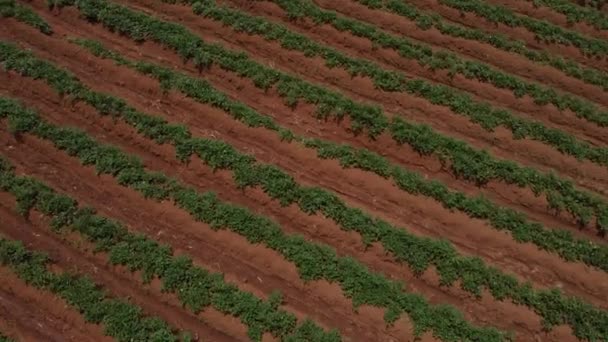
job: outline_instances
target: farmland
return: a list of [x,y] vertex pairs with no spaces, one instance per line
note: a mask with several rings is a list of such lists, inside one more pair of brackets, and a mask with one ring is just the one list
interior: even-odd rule
[[63,0],[0,0],[0,341],[608,341],[608,15],[598,3],[560,0]]

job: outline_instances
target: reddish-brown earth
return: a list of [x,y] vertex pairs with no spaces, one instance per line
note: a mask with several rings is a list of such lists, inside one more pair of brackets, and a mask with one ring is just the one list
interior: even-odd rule
[[[220,139],[266,163],[278,165],[303,185],[319,186],[335,193],[348,204],[416,235],[449,240],[463,255],[473,255],[536,288],[561,288],[563,292],[608,310],[608,273],[577,262],[568,262],[531,244],[516,243],[510,234],[498,231],[485,222],[444,208],[438,201],[400,191],[392,182],[368,172],[342,168],[336,161],[319,159],[315,152],[298,144],[281,141],[275,133],[239,123],[224,112],[174,92],[162,93],[157,81],[93,55],[65,39],[76,36],[94,38],[130,58],[156,62],[209,81],[216,88],[276,120],[296,133],[374,150],[396,164],[442,182],[469,195],[483,194],[499,205],[515,208],[546,227],[568,229],[578,237],[606,244],[591,228],[580,230],[568,214],[552,215],[544,198],[534,196],[531,191],[495,181],[481,188],[452,176],[435,157],[422,157],[409,147],[396,145],[386,133],[374,141],[350,134],[348,119],[341,123],[319,121],[312,116],[313,106],[301,104],[294,110],[285,105],[276,90],[263,91],[239,76],[214,66],[202,74],[171,51],[153,43],[139,44],[83,20],[73,7],[50,13],[42,0],[28,3],[55,31],[50,37],[11,19],[0,19],[0,41],[11,41],[72,72],[91,89],[119,97],[137,109],[188,126],[193,136]],[[152,201],[87,167],[49,143],[27,134],[17,141],[0,122],[0,154],[15,165],[17,173],[30,175],[137,232],[171,246],[177,254],[189,255],[197,266],[223,274],[228,282],[263,299],[278,289],[284,297],[282,308],[302,320],[309,317],[325,329],[337,329],[346,341],[412,341],[414,329],[405,314],[391,327],[383,320],[384,310],[366,305],[357,308],[337,284],[324,281],[303,282],[294,264],[275,251],[226,230],[213,230],[170,203]],[[283,207],[260,189],[238,189],[229,171],[214,171],[194,156],[188,165],[176,160],[174,148],[144,138],[124,122],[101,116],[91,107],[62,98],[45,83],[1,70],[0,75],[0,96],[18,99],[52,124],[79,128],[96,139],[139,157],[148,170],[160,171],[200,191],[214,191],[222,201],[238,204],[277,222],[286,233],[303,235],[309,241],[330,245],[339,255],[352,257],[375,272],[405,282],[407,291],[424,296],[431,304],[449,304],[462,312],[468,321],[480,326],[491,326],[514,333],[518,341],[576,341],[568,326],[544,331],[540,317],[529,308],[493,298],[487,291],[478,299],[457,286],[443,287],[434,268],[417,277],[378,243],[366,248],[359,234],[344,231],[329,218],[308,215],[295,206]],[[503,128],[490,133],[451,111],[405,93],[379,92],[368,78],[351,78],[344,70],[328,69],[322,60],[284,49],[279,44],[235,31],[212,20],[194,15],[189,7],[149,0],[117,1],[183,25],[206,40],[215,41],[232,49],[245,51],[255,60],[341,93],[357,101],[380,104],[388,114],[426,123],[445,135],[457,137],[496,156],[572,179],[578,186],[608,199],[608,168],[563,155],[551,147],[532,140],[516,140]],[[185,309],[176,297],[162,292],[160,282],[144,284],[139,275],[109,264],[105,254],[93,252],[93,247],[77,234],[58,235],[50,230],[48,218],[34,211],[27,220],[17,214],[14,196],[0,191],[0,234],[51,255],[56,271],[68,270],[86,274],[116,297],[125,298],[176,329],[192,331],[195,338],[210,341],[248,340],[245,324],[210,307],[197,315]],[[353,56],[368,59],[411,76],[457,87],[474,97],[512,110],[516,115],[537,120],[600,146],[608,145],[608,131],[550,106],[536,106],[530,98],[516,99],[510,92],[461,77],[450,79],[445,72],[432,72],[388,50],[373,50],[369,42],[326,26],[315,26],[306,21],[290,22],[280,8],[270,3],[229,0],[235,7],[267,18]],[[82,316],[52,294],[25,285],[6,267],[0,267],[0,331],[20,341],[104,341],[103,327],[85,323]],[[397,33],[402,33],[438,48],[449,48],[461,55],[493,63],[498,68],[586,98],[601,105],[608,105],[607,93],[551,69],[478,43],[445,37],[433,30],[423,31],[407,20],[344,0],[328,1],[315,2]],[[433,1],[416,1],[426,8],[434,9],[453,20],[485,28],[481,20],[458,16]],[[581,57],[571,49],[530,42],[600,68],[607,65]],[[527,33],[499,27],[491,28],[527,40]],[[535,17],[543,12],[519,6],[517,10]],[[422,340],[434,340],[431,334],[424,334]],[[562,26],[559,15],[550,18]],[[577,25],[582,32],[591,28]]]

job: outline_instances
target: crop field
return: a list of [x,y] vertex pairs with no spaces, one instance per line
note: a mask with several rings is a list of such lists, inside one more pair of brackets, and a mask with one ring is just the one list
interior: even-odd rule
[[603,1],[529,0],[0,0],[0,341],[284,341],[288,342],[387,341],[608,341],[608,6]]

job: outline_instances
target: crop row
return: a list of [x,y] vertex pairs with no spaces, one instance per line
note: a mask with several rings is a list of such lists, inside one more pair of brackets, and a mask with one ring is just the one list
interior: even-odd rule
[[[260,113],[240,102],[231,99],[225,94],[214,88],[206,81],[176,72],[172,69],[141,61],[131,61],[116,52],[107,49],[98,42],[84,39],[75,39],[71,41],[86,48],[98,57],[114,59],[120,65],[127,66],[159,80],[163,89],[178,91],[199,102],[211,105],[222,110],[251,127],[263,126],[272,131],[276,131],[283,140],[295,141],[315,150],[320,158],[338,160],[343,167],[355,167],[365,171],[370,171],[384,178],[391,178],[397,187],[415,195],[422,194],[435,199],[447,208],[460,210],[474,218],[488,219],[495,229],[509,230],[516,241],[535,243],[539,248],[558,254],[567,261],[582,261],[587,264],[608,271],[608,246],[595,244],[583,239],[576,239],[567,231],[546,229],[540,224],[527,221],[524,215],[508,208],[499,207],[482,196],[469,197],[464,193],[450,190],[441,182],[425,179],[422,175],[392,164],[382,156],[364,149],[358,150],[346,145],[339,145],[329,141],[298,136],[291,131],[277,125],[273,119]],[[274,172],[265,172],[268,178],[262,184],[268,195],[284,204],[294,203],[300,196],[296,195],[301,187],[289,176],[276,168]],[[283,178],[282,193],[270,190],[276,188],[270,184]],[[214,162],[215,167],[230,167],[229,157],[226,163]],[[356,222],[367,222],[371,219],[363,217],[352,220]],[[25,61],[31,60],[31,56],[21,55],[19,58]],[[171,141],[176,146],[180,146],[180,141]],[[286,184],[290,184],[292,188],[287,190]],[[158,136],[147,136],[156,140]],[[188,144],[195,146],[199,145],[193,142]]]
[[[85,276],[68,272],[55,273],[49,270],[50,260],[46,254],[32,252],[26,249],[21,242],[7,239],[0,237],[0,264],[7,266],[21,279],[27,284],[41,290],[48,291],[62,298],[71,306],[83,315],[86,322],[94,324],[102,324],[104,328],[104,334],[122,342],[139,341],[190,341],[189,333],[184,333],[180,339],[164,321],[156,317],[146,317],[141,308],[122,299],[108,297],[105,290]],[[0,158],[0,189],[16,193],[38,189],[29,187],[30,179],[24,179],[20,182],[6,172],[7,163]],[[51,210],[61,206],[63,202],[58,203],[49,203]]]
[[[335,250],[326,245],[310,242],[301,236],[284,234],[279,225],[267,218],[253,214],[248,209],[223,202],[212,192],[200,192],[158,172],[147,171],[139,159],[112,146],[100,144],[81,131],[54,126],[44,121],[34,113],[10,102],[4,107],[10,107],[6,114],[13,132],[17,134],[30,133],[53,143],[58,148],[79,159],[85,165],[93,165],[98,173],[113,176],[120,185],[134,189],[147,198],[158,201],[168,200],[191,215],[193,219],[208,224],[214,229],[226,229],[243,236],[251,243],[260,243],[282,255],[287,260],[295,264],[302,279],[306,281],[321,280],[339,284],[345,295],[351,298],[355,306],[366,304],[387,309],[385,320],[389,323],[394,323],[402,313],[407,313],[414,324],[416,335],[431,330],[435,336],[446,341],[469,340],[504,341],[504,334],[492,328],[479,328],[468,323],[460,312],[450,306],[432,306],[422,296],[405,292],[402,283],[389,280],[380,274],[372,272],[352,258],[338,256]],[[278,325],[275,317],[268,317],[263,309],[253,321],[263,320],[266,328],[254,330],[259,333]],[[116,99],[98,96],[97,101],[104,102],[108,108],[119,108]],[[313,191],[307,199],[310,207],[315,208],[319,199]],[[208,152],[210,159],[227,151],[221,149]],[[183,134],[179,126],[164,134]],[[147,121],[148,128],[154,129],[155,122]],[[593,328],[589,334],[605,334]],[[595,311],[590,305],[580,302],[582,306]],[[598,319],[597,313],[588,312],[594,319]],[[284,327],[282,332],[290,330]]]
[[[137,41],[154,41],[178,53],[185,61],[192,60],[196,66],[202,69],[215,64],[242,77],[251,79],[254,85],[262,89],[268,89],[274,86],[287,105],[295,107],[300,100],[316,106],[319,118],[339,120],[347,115],[351,118],[352,131],[356,134],[366,130],[371,138],[388,131],[397,144],[406,143],[422,155],[433,155],[439,157],[443,164],[457,177],[483,185],[492,180],[498,180],[521,187],[529,187],[537,195],[544,193],[551,208],[557,212],[566,210],[574,216],[582,228],[587,225],[596,217],[595,227],[604,234],[608,229],[608,204],[598,196],[577,189],[571,181],[562,179],[551,173],[541,173],[533,168],[523,167],[514,162],[496,159],[485,151],[476,150],[463,141],[440,135],[427,125],[413,124],[400,117],[388,118],[379,107],[358,104],[340,94],[255,62],[243,53],[237,53],[227,50],[218,44],[206,43],[179,24],[163,21],[126,7],[101,0],[82,0],[77,2],[77,7],[88,20],[101,23],[107,28]],[[63,0],[58,5],[74,5],[73,0]]]
[[528,48],[525,43],[512,39],[504,34],[496,33],[487,33],[482,30],[451,23],[435,13],[427,14],[408,2],[400,0],[353,0],[373,9],[380,9],[391,12],[414,21],[421,30],[428,30],[434,28],[443,34],[453,37],[476,41],[487,44],[504,51],[518,54],[534,62],[550,66],[559,70],[570,76],[581,80],[587,83],[597,85],[608,91],[608,74],[600,70],[584,66],[572,60],[556,56],[545,51]]
[[577,5],[567,0],[526,0],[533,3],[537,7],[547,7],[566,16],[568,23],[575,23],[584,22],[594,27],[599,30],[608,30],[608,15],[601,12],[590,7],[585,7]]
[[522,27],[534,33],[537,39],[543,42],[568,45],[576,47],[585,55],[592,55],[604,58],[608,55],[608,41],[587,37],[579,33],[565,29],[542,20],[538,20],[527,16],[515,14],[513,11],[503,6],[490,4],[481,0],[438,0],[440,4],[448,6],[463,12],[468,12],[473,13],[493,23],[498,23],[506,25],[510,27]]
[[[376,87],[386,91],[404,91],[425,98],[435,104],[448,105],[454,112],[468,116],[488,130],[502,125],[515,132],[515,128],[524,130],[524,134],[543,141],[554,140],[548,138],[551,133],[541,125],[516,118],[508,112],[496,110],[482,103],[475,103],[466,95],[446,86],[431,85],[420,79],[407,79],[403,73],[383,69],[378,65],[368,61],[349,57],[333,49],[320,45],[303,35],[292,32],[280,24],[275,24],[261,17],[253,17],[242,12],[225,6],[219,6],[213,1],[207,0],[203,6],[200,2],[195,2],[194,11],[250,34],[258,34],[269,40],[278,40],[284,48],[300,50],[308,56],[321,56],[329,67],[341,66],[354,75],[363,75],[373,78]],[[579,117],[583,118],[600,126],[608,126],[608,111],[604,111],[585,99],[567,94],[560,94],[554,89],[526,81],[513,75],[503,72],[484,63],[472,60],[466,60],[447,50],[435,51],[428,45],[412,41],[403,36],[390,34],[372,25],[321,8],[308,0],[269,0],[280,5],[290,18],[308,17],[317,25],[328,24],[341,31],[347,31],[356,36],[365,38],[380,47],[392,49],[404,58],[416,60],[421,65],[433,71],[438,69],[448,71],[451,76],[459,74],[467,78],[491,84],[498,88],[511,90],[516,97],[529,96],[539,105],[552,104],[561,110],[570,109]],[[541,136],[534,136],[533,131],[542,129],[548,131]],[[452,98],[450,102],[439,99],[443,97]]]
[[[248,335],[252,340],[260,341],[265,332],[286,341],[340,341],[340,337],[335,331],[327,333],[308,319],[298,326],[294,315],[278,308],[283,300],[277,291],[266,301],[259,299],[250,293],[241,291],[235,286],[225,282],[222,274],[210,272],[193,264],[191,259],[185,255],[174,256],[171,247],[160,244],[140,234],[131,233],[120,223],[98,215],[92,208],[79,208],[76,201],[67,196],[59,194],[34,178],[16,176],[12,167],[5,159],[0,161],[0,176],[2,189],[16,196],[20,212],[26,214],[33,208],[52,218],[53,231],[67,229],[81,234],[96,245],[96,250],[108,253],[109,263],[125,266],[132,272],[141,272],[145,284],[156,278],[161,280],[163,292],[176,294],[184,307],[196,314],[209,306],[225,314],[239,318],[248,328]],[[1,115],[10,117],[11,128],[16,134],[30,127],[42,134],[66,134],[56,137],[56,142],[73,154],[78,154],[83,158],[87,158],[82,144],[90,143],[88,151],[100,152],[100,158],[88,160],[103,172],[114,172],[121,182],[136,186],[148,196],[154,196],[157,190],[152,184],[159,175],[150,173],[143,179],[134,179],[141,174],[124,169],[120,172],[113,168],[112,162],[140,164],[137,160],[122,154],[116,149],[106,146],[99,146],[79,132],[69,129],[58,129],[42,122],[35,114],[9,99],[0,98]],[[132,341],[150,341],[155,339],[135,339]],[[182,199],[190,202],[191,197]],[[307,340],[304,336],[315,337]],[[108,158],[102,161],[101,156]]]
[[50,26],[33,10],[27,6],[16,2],[16,0],[0,0],[0,18],[5,17],[13,17],[17,20],[25,23],[33,27],[46,34],[52,34],[53,32]]
[[[213,167],[233,170],[236,183],[243,187],[261,185],[265,192],[287,205],[296,202],[303,211],[310,213],[319,212],[339,222],[343,229],[358,231],[368,243],[378,241],[400,261],[408,264],[419,274],[434,264],[441,278],[441,284],[448,286],[460,279],[462,288],[479,296],[482,287],[489,289],[493,296],[500,300],[510,298],[515,303],[529,306],[545,319],[547,326],[564,323],[570,324],[577,335],[584,339],[606,334],[583,324],[579,319],[596,319],[600,327],[604,319],[608,320],[608,314],[577,299],[564,297],[557,289],[536,291],[528,284],[521,284],[514,278],[486,265],[480,259],[460,256],[448,242],[417,237],[404,230],[367,216],[359,210],[348,207],[336,197],[318,188],[304,188],[297,185],[294,180],[276,167],[254,164],[251,157],[240,154],[223,142],[191,138],[188,130],[183,126],[167,124],[164,120],[148,116],[129,107],[121,100],[105,95],[91,92],[75,81],[72,75],[55,69],[47,63],[36,61],[19,56],[13,60],[22,65],[11,67],[34,78],[48,78],[56,90],[75,100],[85,101],[103,114],[111,114],[128,122],[145,135],[159,143],[173,143],[179,156],[184,159],[196,152],[204,162]],[[142,181],[150,174],[124,154],[114,156],[118,161],[109,162],[110,157],[96,151],[91,151],[94,141],[86,139],[86,156],[97,156],[111,166],[112,170],[97,169],[101,173],[114,174],[123,185],[130,186],[157,200],[171,199],[179,206],[192,214],[195,219],[213,223],[215,228],[227,228],[244,236],[252,242],[260,242],[282,254],[297,265],[304,280],[323,279],[339,282],[345,293],[352,295],[354,302],[360,304],[364,303],[388,308],[387,320],[391,322],[402,312],[412,313],[412,303],[424,303],[420,297],[401,293],[401,287],[379,275],[370,272],[354,260],[338,258],[328,246],[307,242],[300,237],[285,235],[276,224],[262,217],[252,215],[246,210],[221,203],[211,194],[200,194],[156,173],[153,182],[142,187]],[[416,308],[414,313],[424,308],[425,317],[413,315],[413,322],[427,321],[429,316],[439,315],[433,331],[444,339],[453,339],[451,335],[441,335],[445,317],[425,305],[421,308]],[[196,84],[184,82],[184,86],[190,87],[221,101],[225,99]],[[141,175],[130,180],[122,181],[122,172],[132,175],[136,172]],[[72,151],[78,146],[58,145],[58,147]],[[349,279],[354,275],[359,280],[355,288]],[[489,338],[498,333],[485,330]],[[468,335],[474,330],[462,327]],[[461,317],[449,310],[454,319]],[[84,163],[95,163],[85,158]],[[293,254],[294,249],[303,254]],[[395,302],[406,305],[395,306]]]
[[578,4],[584,7],[593,8],[599,10],[601,10],[607,4],[606,0],[570,0],[570,2],[573,2]]

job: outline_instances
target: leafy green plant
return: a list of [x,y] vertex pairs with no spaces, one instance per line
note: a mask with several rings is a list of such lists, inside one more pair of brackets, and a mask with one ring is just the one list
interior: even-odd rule
[[41,32],[48,35],[53,33],[53,31],[49,24],[42,19],[36,12],[27,6],[16,2],[16,0],[0,0],[0,17],[13,17],[17,20],[27,24],[37,29]]
[[581,6],[589,8],[591,8],[599,10],[603,9],[604,7],[608,2],[605,0],[572,0],[569,2],[574,2]]
[[[52,292],[63,299],[82,314],[86,322],[96,324],[102,324],[106,335],[125,342],[136,341],[179,341],[178,336],[179,332],[174,332],[167,323],[156,317],[149,317],[144,314],[141,308],[123,299],[110,298],[104,289],[86,277],[66,272],[58,273],[49,270],[50,259],[44,254],[32,252],[26,249],[21,242],[0,237],[0,264],[10,267],[15,274],[29,285],[41,290]],[[0,336],[0,341],[9,341],[6,337]],[[2,178],[2,186],[6,184],[6,179]]]
[[[57,146],[80,158],[89,165],[95,165],[100,173],[112,174],[124,185],[132,187],[153,199],[172,199],[179,206],[190,212],[197,219],[213,223],[216,228],[231,229],[245,235],[251,242],[262,242],[296,260],[301,250],[317,256],[313,260],[314,267],[302,262],[304,269],[301,273],[311,278],[350,279],[345,274],[364,275],[356,279],[366,279],[367,273],[357,271],[357,262],[343,259],[334,262],[333,254],[318,246],[283,234],[280,229],[264,218],[253,216],[243,209],[231,206],[220,202],[210,194],[201,194],[190,188],[183,188],[177,183],[159,174],[142,171],[137,167],[127,167],[132,160],[112,149],[93,146],[90,139],[78,132],[57,128],[52,129],[47,125],[38,126],[32,118],[20,112],[19,120],[12,116],[10,122],[13,129],[20,132],[38,134],[46,139],[53,140]],[[577,334],[584,336],[598,336],[596,328],[588,328],[586,324],[602,326],[603,313],[579,300],[558,296],[559,301],[551,302],[556,298],[541,291],[535,291],[500,273],[497,281],[494,273],[488,272],[494,285],[490,292],[499,298],[512,298],[516,302],[534,305],[536,311],[547,317],[548,326],[566,321],[579,328],[574,329]],[[409,252],[422,260],[415,269],[420,273],[430,265],[439,265],[445,285],[452,283],[464,272],[476,272],[486,266],[477,259],[459,257],[451,259],[454,255],[447,243],[424,239],[417,240],[408,235],[391,235],[394,231],[379,225],[376,232],[368,233],[372,237],[378,234],[395,249],[414,244]],[[61,92],[82,96],[105,106],[108,115],[124,110],[121,104],[90,92],[85,88],[76,84],[72,76],[67,77],[50,78],[52,86]],[[48,64],[29,66],[20,63],[10,48],[3,46],[1,52],[5,67],[35,77],[35,67],[44,67],[42,75],[51,71]],[[391,309],[389,318],[397,317],[403,307],[393,310],[386,298],[376,298],[378,294],[353,291],[358,300],[384,303]],[[476,294],[483,285],[477,277],[467,273],[463,288]],[[306,208],[316,208],[325,201],[316,191],[310,191]],[[163,141],[162,135],[179,137],[184,131],[177,129],[162,132],[158,140]],[[108,8],[99,7],[100,15],[112,17]],[[31,200],[30,195],[21,197],[24,209]],[[410,310],[417,309],[417,299],[404,307]],[[163,74],[158,76],[168,85],[172,79]],[[562,313],[576,307],[577,318],[573,313]],[[183,146],[182,153],[186,157],[189,146]],[[159,71],[153,68],[141,68],[151,73]],[[272,122],[265,120],[260,125],[272,126]],[[1,108],[12,108],[11,103],[4,103]],[[148,125],[155,126],[155,120],[148,120]],[[430,321],[427,316],[419,316],[425,322]],[[318,265],[325,265],[328,259],[328,265],[317,270]],[[196,85],[190,81],[181,85]],[[336,271],[333,266],[337,263],[340,267]],[[253,120],[256,114],[248,112]],[[435,327],[444,323],[433,322]],[[197,60],[209,60],[203,57]],[[269,170],[271,176],[275,170]],[[402,304],[408,301],[398,300]],[[594,322],[587,318],[595,318]]]
[[[169,125],[162,119],[149,117],[129,107],[122,101],[103,94],[91,92],[68,73],[15,48],[5,44],[5,53],[10,49],[18,53],[13,59],[22,65],[11,67],[21,73],[36,78],[46,79],[60,93],[69,93],[74,100],[82,99],[103,113],[125,118],[141,132],[159,142],[174,142],[179,155],[183,160],[196,151],[204,161],[215,167],[228,168],[235,170],[237,184],[244,186],[260,185],[271,196],[287,204],[296,200],[301,209],[310,213],[319,212],[334,219],[345,229],[358,231],[367,242],[379,241],[402,262],[406,263],[418,273],[424,272],[430,265],[435,265],[444,279],[442,284],[449,285],[459,279],[463,280],[463,289],[478,295],[482,287],[487,287],[497,299],[511,298],[515,303],[532,303],[522,298],[536,296],[520,289],[528,285],[518,285],[515,279],[487,266],[479,259],[459,256],[448,242],[416,237],[401,228],[394,228],[385,222],[371,217],[357,209],[347,207],[338,197],[318,188],[300,188],[291,177],[276,168],[262,165],[252,165],[253,158],[238,153],[222,142],[208,142],[204,139],[188,140],[191,134],[180,126]],[[130,185],[146,196],[157,200],[171,199],[198,219],[200,215],[201,205],[196,203],[198,198],[205,203],[211,195],[205,194],[199,196],[191,189],[179,191],[180,187],[174,181],[157,174],[144,172],[141,165],[134,170],[120,171],[120,162],[107,163],[116,169],[104,169],[110,156],[128,163],[132,159],[111,149],[107,158],[96,150],[84,150],[81,159],[85,163],[95,163],[84,156],[95,156],[106,162],[97,168],[100,172],[112,174],[124,185]],[[270,248],[288,248],[291,244],[281,247],[275,239],[280,230],[275,224],[260,218],[246,216],[242,221],[227,221],[227,228],[242,234],[253,242],[265,242]],[[194,83],[191,78],[186,78],[187,89],[198,91],[201,96],[206,96],[230,108],[244,108],[226,100],[203,83]],[[90,41],[79,41],[85,45],[90,45],[98,54],[117,57],[121,64],[128,65],[132,63],[123,57],[103,49],[103,46]],[[155,69],[149,64],[136,63],[139,68],[163,75],[164,82],[172,82],[171,75],[165,68]],[[24,127],[31,130],[37,120],[31,119],[9,120],[13,127]],[[555,306],[549,303],[537,303],[534,308],[542,317],[551,315],[547,308]],[[22,111],[14,108],[15,104],[8,100],[1,112]],[[79,144],[90,149],[93,143],[85,139],[86,135],[79,134],[77,140],[84,140]],[[68,136],[70,130],[58,130],[62,132],[46,138],[53,141],[53,136]],[[214,222],[221,226],[222,220],[207,216],[204,222]],[[74,154],[77,147],[61,145],[57,146]],[[258,228],[246,228],[237,222],[250,222]],[[122,181],[122,174],[127,174],[134,184]],[[260,233],[254,230],[264,226],[268,227],[268,232]],[[180,203],[182,196],[194,202]],[[217,204],[208,204],[202,208],[217,208]],[[253,117],[257,113],[249,109],[248,113]],[[231,213],[224,217],[237,217]],[[325,259],[315,261],[323,263]]]

